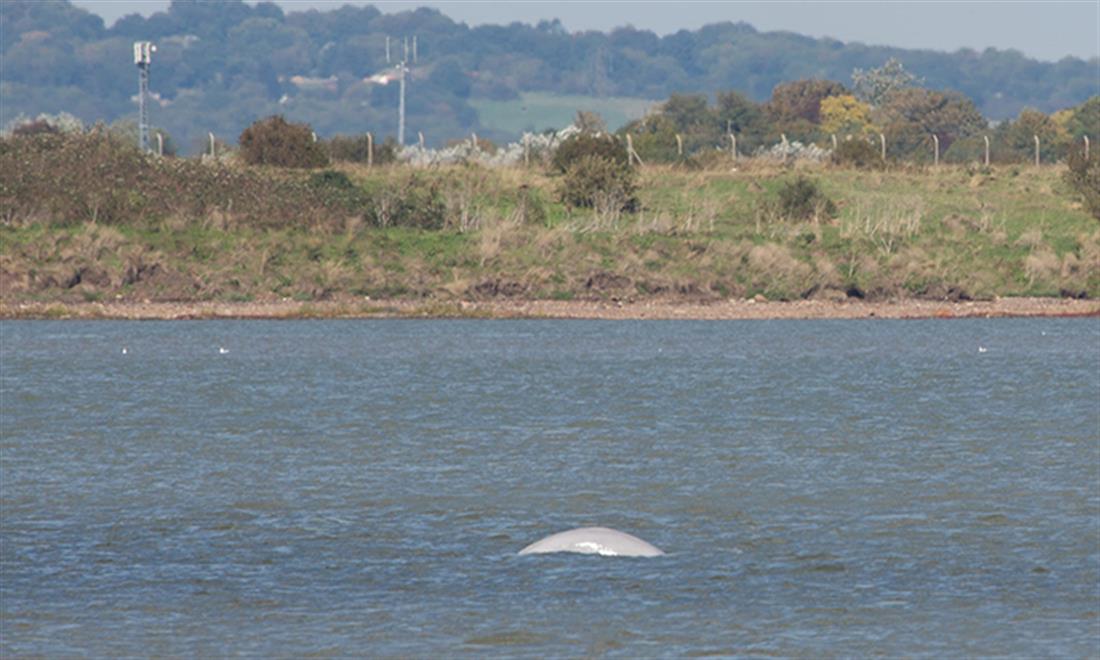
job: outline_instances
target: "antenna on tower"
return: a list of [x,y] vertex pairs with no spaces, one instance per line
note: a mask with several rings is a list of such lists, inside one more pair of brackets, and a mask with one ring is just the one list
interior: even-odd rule
[[412,58],[414,65],[417,61],[417,38],[414,34],[412,42]]
[[390,41],[390,37],[386,35],[385,40],[385,46],[386,60],[387,64],[391,64]]
[[147,42],[134,42],[133,47],[134,60],[139,70],[139,93],[138,97],[139,107],[138,139],[140,151],[149,151],[149,127],[147,101],[149,93],[149,71],[151,64],[151,55],[156,49],[154,44]]

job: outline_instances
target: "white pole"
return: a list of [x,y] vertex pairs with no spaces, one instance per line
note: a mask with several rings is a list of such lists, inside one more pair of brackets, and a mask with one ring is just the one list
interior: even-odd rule
[[163,135],[158,131],[156,134],[158,145],[158,156],[163,157]]
[[216,148],[215,137],[212,132],[208,132],[210,147],[210,154],[212,158],[216,158]]
[[934,165],[938,166],[939,158],[939,139],[936,134],[932,134],[933,141],[934,145]]
[[1040,139],[1038,135],[1034,135],[1035,153],[1035,165],[1038,166],[1040,165]]
[[984,154],[984,158],[985,166],[989,168],[990,162],[990,140],[988,135],[983,136],[984,140],[984,145],[985,149]]
[[1083,136],[1084,144],[1084,152],[1086,161],[1089,160],[1090,146],[1089,137],[1086,135]]
[[418,141],[420,149],[423,150],[425,147],[425,140],[424,136],[422,132],[418,131]]
[[[530,134],[524,132],[523,136],[524,158],[525,167],[529,167],[529,142]],[[629,135],[628,137],[628,145],[629,143]]]
[[406,72],[405,61],[399,65],[400,72],[399,91],[399,113],[398,136],[398,143],[403,148],[405,144],[404,138],[405,134],[405,105],[406,83]]
[[478,138],[476,134],[476,133],[471,132],[472,140],[472,144],[473,148],[475,151],[479,151],[480,149],[479,150]]
[[737,161],[737,155],[736,136],[730,132],[728,135],[731,143],[731,156],[733,161]]
[[881,158],[884,162],[886,159],[886,143],[884,134],[880,132],[879,134],[881,147]]
[[838,147],[838,143],[837,138],[835,133],[831,133],[831,139],[832,145],[834,152]]
[[678,157],[683,158],[683,142],[681,134],[676,134],[677,147],[678,151]]
[[373,165],[373,136],[371,132],[367,132],[366,136],[367,136],[368,146],[367,165],[370,169]]

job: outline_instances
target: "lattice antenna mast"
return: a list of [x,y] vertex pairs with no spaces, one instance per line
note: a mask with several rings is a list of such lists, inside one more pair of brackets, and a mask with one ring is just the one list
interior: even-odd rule
[[[404,37],[403,42],[403,59],[397,66],[399,73],[398,145],[405,146],[406,109],[406,99],[407,79],[409,71],[410,49],[409,37]],[[413,35],[411,51],[412,62],[416,64],[418,57],[418,46],[417,37]],[[386,46],[387,62],[390,61],[389,37],[386,37]]]
[[408,58],[409,50],[407,36],[404,40],[404,45],[403,58],[399,65],[399,112],[398,135],[398,144],[403,147],[405,144],[405,135],[406,81],[408,70]]
[[148,108],[149,86],[149,75],[151,64],[151,55],[156,49],[155,45],[150,42],[135,42],[133,46],[134,60],[139,72],[139,93],[138,97],[139,107],[138,137],[139,149],[144,152],[149,150],[149,131]]

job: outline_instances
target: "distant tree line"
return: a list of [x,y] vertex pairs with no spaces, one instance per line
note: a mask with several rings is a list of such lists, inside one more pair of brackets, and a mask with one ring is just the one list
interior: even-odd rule
[[[129,51],[134,40],[152,40],[159,46],[152,68],[152,89],[158,95],[152,119],[176,138],[182,151],[199,152],[208,132],[235,137],[256,118],[278,114],[309,123],[321,135],[395,132],[396,84],[371,84],[364,80],[386,69],[385,37],[394,37],[394,53],[402,49],[402,37],[417,35],[421,57],[410,75],[409,127],[431,126],[429,140],[436,144],[474,131],[495,141],[515,136],[481,125],[471,100],[516,98],[522,92],[675,99],[689,115],[697,101],[683,94],[701,90],[738,90],[715,100],[728,121],[758,121],[754,107],[783,112],[768,123],[794,137],[821,123],[819,98],[841,98],[838,89],[819,86],[779,87],[788,81],[829,79],[847,82],[854,70],[868,71],[895,57],[930,90],[957,90],[970,104],[956,103],[954,94],[939,91],[946,99],[913,93],[908,110],[896,99],[889,117],[871,82],[851,82],[852,96],[878,113],[867,121],[881,128],[904,121],[924,103],[938,104],[937,113],[972,112],[996,120],[1018,119],[1027,106],[1047,114],[1078,105],[1097,93],[1096,60],[1064,59],[1054,64],[1032,60],[1015,51],[960,51],[952,54],[850,44],[783,33],[762,33],[745,24],[722,23],[664,36],[627,27],[609,32],[568,33],[559,22],[469,27],[428,8],[386,15],[371,6],[288,12],[269,2],[174,0],[167,10],[146,18],[133,13],[107,28],[100,18],[63,0],[6,0],[0,4],[0,96],[0,126],[18,116],[67,111],[87,122],[133,116],[136,75]],[[862,106],[850,105],[828,112],[858,122]]]
[[1049,115],[1033,108],[1024,108],[1017,117],[991,125],[971,100],[959,93],[938,91],[916,85],[919,80],[894,59],[880,67],[867,72],[857,71],[851,88],[839,82],[808,79],[778,84],[767,102],[756,103],[737,91],[719,92],[711,105],[706,95],[674,94],[653,113],[622,128],[618,133],[629,136],[640,159],[669,163],[707,151],[733,148],[733,139],[739,153],[750,154],[784,140],[832,148],[836,138],[837,155],[870,164],[882,161],[879,146],[885,141],[889,161],[924,162],[934,160],[936,140],[942,162],[983,162],[988,137],[990,162],[1031,162],[1035,152],[1035,140],[1038,136],[1042,162],[1065,160],[1074,147],[1083,148],[1086,135],[1095,142],[1100,139],[1100,95]]

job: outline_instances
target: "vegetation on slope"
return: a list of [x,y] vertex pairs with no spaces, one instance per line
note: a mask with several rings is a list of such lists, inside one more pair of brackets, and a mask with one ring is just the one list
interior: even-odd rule
[[25,300],[215,300],[320,299],[354,296],[454,299],[509,297],[544,299],[637,299],[672,297],[704,300],[763,295],[771,299],[908,297],[958,299],[1022,295],[1092,297],[1100,296],[1100,227],[1072,187],[1067,166],[896,166],[870,171],[819,164],[784,165],[762,160],[711,160],[704,166],[650,166],[636,170],[636,211],[608,204],[568,205],[561,201],[564,176],[542,167],[489,169],[472,165],[420,170],[343,163],[326,170],[288,170],[214,161],[156,159],[100,132],[83,135],[20,135],[0,141],[0,288],[5,304]]

